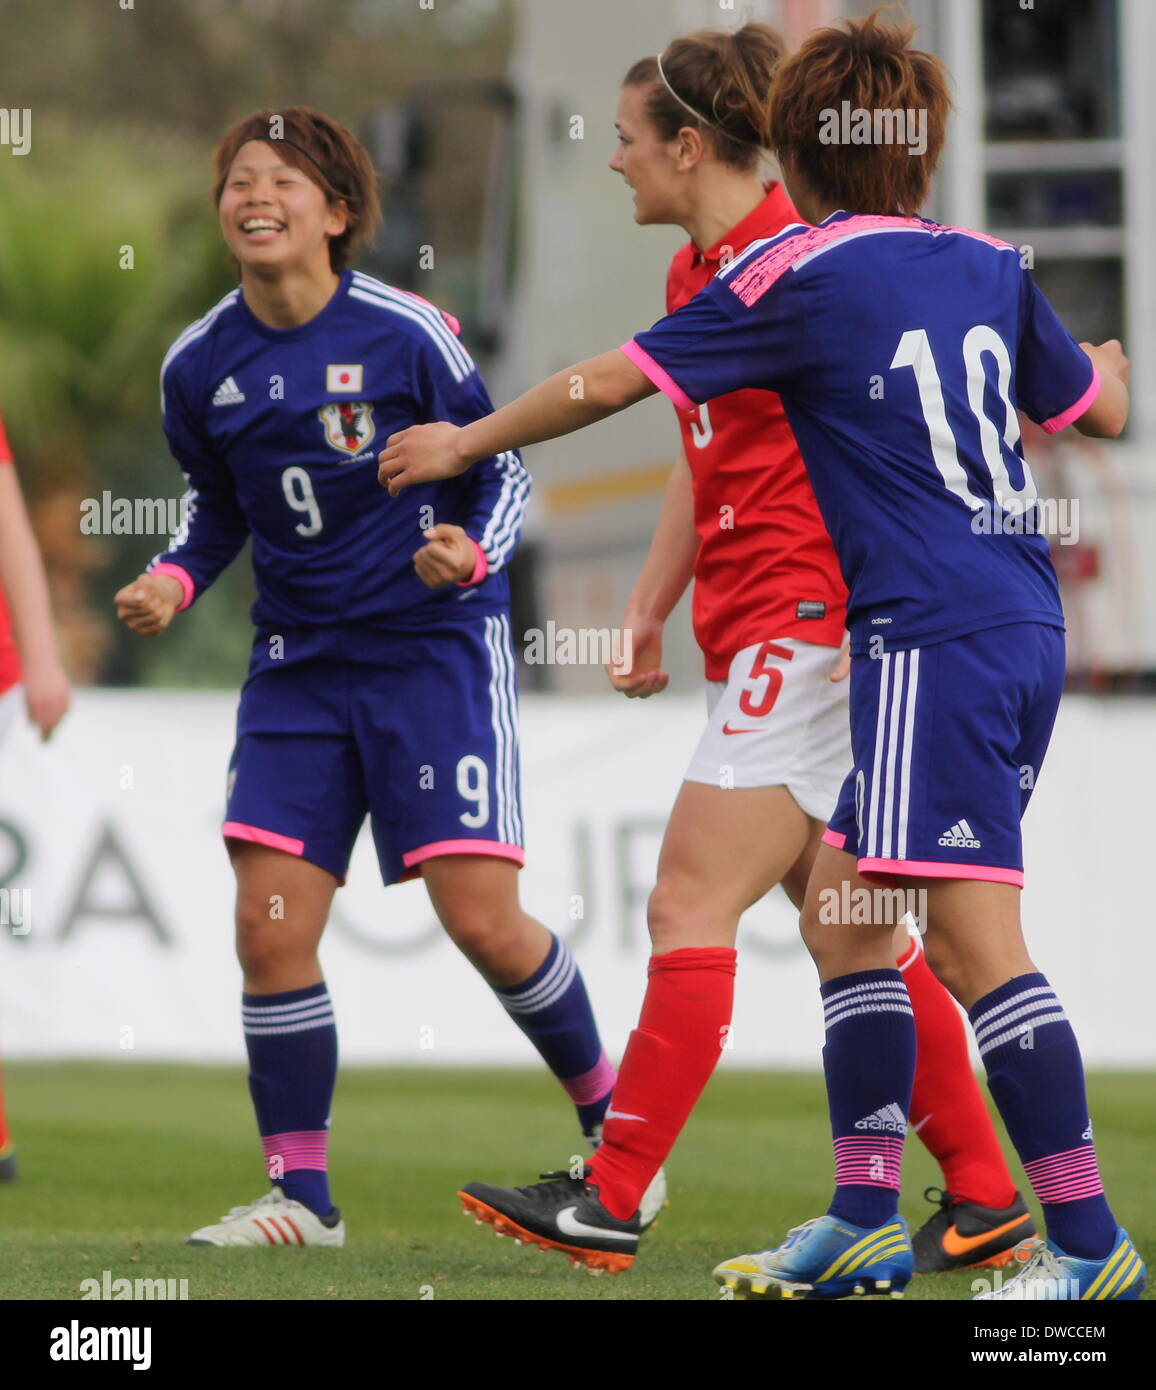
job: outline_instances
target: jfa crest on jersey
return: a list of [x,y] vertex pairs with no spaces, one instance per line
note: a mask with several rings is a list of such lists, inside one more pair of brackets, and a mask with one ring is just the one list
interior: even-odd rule
[[334,402],[321,407],[317,414],[324,428],[326,440],[332,448],[353,457],[361,452],[373,439],[375,431],[372,403],[366,402]]

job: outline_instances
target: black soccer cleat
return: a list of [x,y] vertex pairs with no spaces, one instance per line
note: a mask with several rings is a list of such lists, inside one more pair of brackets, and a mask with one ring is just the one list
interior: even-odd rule
[[1017,1192],[1013,1204],[1003,1209],[989,1208],[957,1198],[951,1193],[930,1186],[924,1193],[926,1200],[937,1203],[940,1209],[916,1232],[912,1240],[917,1275],[973,1268],[1000,1268],[1012,1262],[1017,1244],[1036,1235],[1035,1221],[1021,1195]]
[[16,1158],[14,1153],[10,1147],[0,1157],[0,1183],[10,1183],[16,1180],[18,1173]]
[[469,1184],[458,1193],[466,1213],[473,1215],[478,1224],[489,1223],[499,1236],[512,1236],[516,1243],[557,1250],[570,1256],[571,1263],[583,1265],[595,1273],[616,1273],[625,1271],[633,1264],[639,1241],[641,1223],[638,1211],[625,1221],[612,1216],[599,1201],[597,1188],[586,1180],[590,1170],[587,1165],[579,1179],[564,1170],[541,1175],[543,1180],[525,1187],[503,1188],[475,1182]]

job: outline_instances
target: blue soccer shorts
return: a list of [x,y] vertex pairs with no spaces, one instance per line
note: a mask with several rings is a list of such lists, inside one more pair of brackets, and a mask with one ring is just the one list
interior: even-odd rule
[[424,860],[448,854],[485,854],[524,863],[519,786],[516,675],[508,617],[497,615],[416,632],[383,631],[361,627],[291,629],[258,632],[240,701],[223,833],[227,838],[260,843],[305,858],[344,880],[359,829],[368,813],[383,880],[387,884],[417,875]]
[[1021,819],[1036,784],[1056,717],[1065,674],[1064,634],[1061,629],[1037,623],[1019,623],[986,629],[928,647],[852,657],[850,708],[853,767],[843,785],[823,842],[856,854],[858,871],[869,878],[899,875],[981,879],[1023,886]]

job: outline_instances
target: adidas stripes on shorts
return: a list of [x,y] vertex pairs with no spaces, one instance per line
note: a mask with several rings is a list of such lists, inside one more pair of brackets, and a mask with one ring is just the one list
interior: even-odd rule
[[1064,631],[1041,623],[1016,623],[986,629],[922,648],[852,657],[850,715],[854,767],[846,779],[823,840],[856,855],[860,874],[980,879],[1024,885],[1020,821],[1037,781],[1056,716],[1065,674]]

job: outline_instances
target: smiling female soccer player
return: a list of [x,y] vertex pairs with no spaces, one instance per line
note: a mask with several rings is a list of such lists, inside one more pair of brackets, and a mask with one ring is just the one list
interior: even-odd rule
[[251,537],[257,590],[254,648],[239,710],[224,829],[237,884],[237,947],[244,974],[243,1017],[253,1100],[273,1190],[193,1234],[192,1244],[343,1244],[344,1229],[327,1184],[327,1137],[338,1055],[334,1014],[316,953],[331,905],[367,811],[385,883],[421,875],[447,933],[483,975],[574,1100],[584,1133],[596,1137],[616,1074],[602,1050],[581,975],[564,944],[520,907],[516,877],[523,858],[518,779],[516,694],[505,566],[518,538],[530,481],[512,450],[479,460],[460,480],[427,486],[399,504],[378,489],[373,463],[381,438],[418,420],[478,418],[492,407],[476,368],[446,317],[424,301],[348,268],[354,250],[378,220],[376,180],[367,152],[346,129],[316,111],[301,107],[255,113],[233,126],[216,147],[214,198],[223,237],[239,268],[240,284],[174,342],[161,369],[165,432],[189,482],[187,526],[144,574],[116,594],[118,613],[135,632],[153,636],[198,598]]
[[[824,1060],[835,1148],[836,1191],[828,1213],[795,1229],[784,1246],[723,1263],[715,1278],[754,1296],[838,1297],[867,1290],[900,1292],[912,1273],[911,1247],[897,1205],[903,1133],[869,1133],[879,1111],[909,1112],[916,1031],[886,925],[825,920],[820,906],[879,878],[927,890],[930,965],[970,1013],[993,1095],[1047,1217],[1048,1238],[996,1297],[1136,1298],[1144,1285],[1144,1265],[1102,1195],[1076,1038],[1057,998],[1026,952],[1018,909],[1023,877],[1020,820],[1040,770],[1063,686],[1063,616],[1046,538],[1027,529],[972,525],[983,513],[1031,511],[1036,495],[1020,443],[1017,407],[1052,432],[1074,423],[1086,434],[1116,436],[1127,418],[1127,364],[1117,343],[1077,346],[1064,330],[1012,247],[987,236],[918,219],[944,139],[949,97],[941,63],[908,47],[911,33],[871,18],[813,34],[777,74],[771,98],[771,139],[792,201],[810,223],[753,243],[688,304],[618,350],[565,370],[490,417],[462,429],[446,422],[401,432],[381,455],[380,478],[392,490],[457,473],[494,449],[535,443],[592,423],[661,389],[683,410],[741,388],[779,392],[850,590],[852,767],[808,882],[802,930],[819,969],[827,1032]],[[516,1223],[547,1234],[580,1220],[604,1250],[637,1242],[637,1215],[600,1201],[600,1169],[618,1142],[613,1121],[587,1175],[509,1191],[472,1184],[466,1191]],[[822,141],[822,111],[914,109],[928,112],[926,155],[914,158],[903,144],[839,146]],[[703,1065],[709,1039],[692,1026],[704,985],[691,961],[663,1011],[682,1010],[688,1026],[662,1039],[668,1067]],[[584,380],[583,400],[572,400],[573,377]]]

